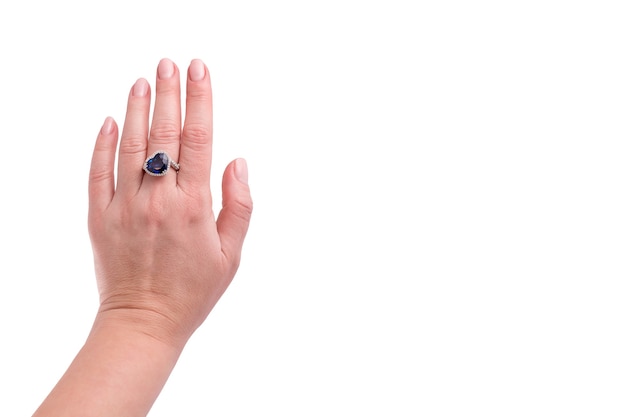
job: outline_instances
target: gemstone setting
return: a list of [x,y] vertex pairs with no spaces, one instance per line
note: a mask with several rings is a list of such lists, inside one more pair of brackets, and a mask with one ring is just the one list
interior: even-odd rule
[[157,151],[147,158],[145,162],[143,167],[144,171],[150,175],[155,176],[164,176],[168,171],[171,165],[178,172],[178,164],[171,160],[171,159],[167,153],[163,151]]

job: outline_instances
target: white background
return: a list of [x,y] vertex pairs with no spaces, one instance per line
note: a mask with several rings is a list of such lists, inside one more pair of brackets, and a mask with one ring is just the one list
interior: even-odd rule
[[531,416],[623,416],[626,412],[625,196],[626,170],[626,11],[620,1],[282,1],[75,2],[61,1],[3,2],[0,8],[0,140],[3,165],[0,228],[4,244],[0,257],[0,416],[30,415],[53,387],[84,341],[98,304],[86,221],[88,168],[95,136],[107,115],[123,121],[128,90],[139,76],[154,82],[158,60],[166,56],[175,61],[183,74],[192,58],[203,58],[212,73],[215,114],[214,190],[218,193],[221,170],[235,157],[247,158],[255,208],[238,276],[203,326],[192,337],[150,416]]

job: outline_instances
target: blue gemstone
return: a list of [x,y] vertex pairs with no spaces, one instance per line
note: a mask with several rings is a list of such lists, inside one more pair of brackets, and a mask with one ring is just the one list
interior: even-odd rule
[[146,161],[144,169],[149,173],[156,175],[161,175],[165,174],[169,167],[169,159],[166,153],[162,152],[158,152],[153,156]]

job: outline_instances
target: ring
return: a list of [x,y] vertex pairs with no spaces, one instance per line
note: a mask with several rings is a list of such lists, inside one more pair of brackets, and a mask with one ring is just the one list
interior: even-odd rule
[[150,175],[155,176],[164,176],[168,171],[171,166],[177,173],[180,168],[179,164],[173,161],[166,152],[162,151],[157,151],[147,158],[144,163],[143,170]]

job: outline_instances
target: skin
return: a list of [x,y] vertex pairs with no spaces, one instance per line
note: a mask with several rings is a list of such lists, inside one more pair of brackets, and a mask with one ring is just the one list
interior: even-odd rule
[[[252,211],[246,162],[242,159],[233,160],[224,171],[222,185],[222,209],[217,217],[213,214],[210,181],[212,153],[212,100],[210,74],[202,61],[193,59],[187,71],[186,113],[182,122],[180,74],[176,65],[168,59],[162,59],[157,67],[156,94],[151,127],[148,122],[151,99],[150,86],[145,79],[138,79],[129,93],[127,111],[119,145],[117,183],[114,179],[114,164],[118,147],[119,128],[112,118],[106,119],[96,140],[89,178],[89,229],[94,255],[96,276],[100,298],[100,306],[87,340],[63,376],[35,413],[36,417],[91,417],[104,416],[133,417],[146,415],[162,389],[186,343],[194,332],[204,321],[232,280],[239,266],[241,252]],[[146,175],[142,169],[145,158],[158,150],[165,150],[181,167],[177,174],[172,168],[163,178]]]

